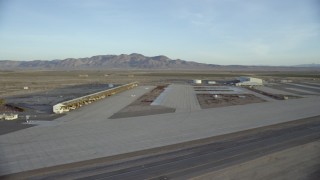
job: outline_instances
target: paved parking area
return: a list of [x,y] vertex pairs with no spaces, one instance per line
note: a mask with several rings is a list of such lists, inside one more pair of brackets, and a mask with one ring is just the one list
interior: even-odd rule
[[165,91],[164,92],[165,96],[160,95],[158,99],[154,100],[156,101],[158,105],[174,108],[176,109],[176,112],[187,112],[196,111],[201,109],[194,90],[192,86],[188,85],[184,85],[172,84],[174,85],[169,85]]
[[84,106],[69,113],[65,116],[54,121],[60,122],[69,123],[74,123],[89,122],[105,120],[129,104],[133,102],[144,94],[150,91],[155,87],[153,86],[138,86],[138,87],[122,93],[116,94],[100,101],[98,101],[92,104]]
[[294,83],[286,83],[291,85],[298,86],[308,88],[319,90],[320,90],[320,87],[315,86],[311,85],[307,85]]
[[246,91],[242,88],[233,86],[196,86],[194,87],[196,94],[244,94],[245,92]]
[[[292,93],[299,96],[304,96],[302,97],[308,96],[314,94],[314,91],[313,93],[308,93],[300,91],[296,91],[301,89],[303,90],[307,90],[309,92],[310,92],[310,91],[306,89],[302,89],[302,87],[291,85],[284,83],[272,83],[272,88],[275,89],[283,91]],[[292,89],[290,88],[294,88],[295,89]],[[298,90],[293,90],[296,89]]]
[[255,88],[264,92],[271,93],[271,94],[275,94],[290,95],[297,95],[295,94],[281,90],[275,89],[271,87],[263,86],[258,86],[256,87]]
[[174,85],[163,101],[165,105],[174,107],[180,110],[175,113],[130,118],[112,119],[108,119],[109,115],[125,106],[134,100],[139,96],[150,90],[142,86],[133,89],[119,94],[72,112],[56,120],[57,123],[49,126],[37,126],[18,131],[0,136],[0,174],[6,174],[79,161],[125,153],[198,139],[244,130],[309,117],[320,115],[319,107],[320,97],[293,99],[282,101],[276,101],[261,103],[201,110],[197,106],[193,97],[188,96],[193,90],[191,86],[183,85]]
[[316,94],[314,95],[318,94],[318,93],[307,90],[302,89],[298,88],[287,88],[285,89],[296,91],[303,93],[310,94],[308,95]]

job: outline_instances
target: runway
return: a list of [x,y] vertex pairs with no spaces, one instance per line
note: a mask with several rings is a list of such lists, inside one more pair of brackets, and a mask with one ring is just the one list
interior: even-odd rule
[[77,163],[69,164],[68,168],[59,166],[5,176],[13,178],[26,177],[46,179],[76,179],[74,178],[90,179],[186,179],[222,169],[276,152],[293,147],[320,140],[320,116],[316,117],[263,127],[245,131],[188,142],[171,146],[145,151],[139,155],[133,156],[128,155],[121,159],[103,162],[98,159],[89,163]]

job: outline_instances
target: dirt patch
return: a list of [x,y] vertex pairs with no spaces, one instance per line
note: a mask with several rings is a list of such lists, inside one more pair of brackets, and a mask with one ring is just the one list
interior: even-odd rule
[[229,106],[238,105],[242,105],[246,104],[255,103],[265,102],[266,101],[262,99],[251,94],[219,94],[215,95],[209,94],[197,94],[197,98],[202,109],[212,108],[219,107]]
[[24,110],[22,108],[16,107],[15,106],[6,104],[7,105],[0,105],[0,113],[12,113],[23,112]]
[[167,86],[168,85],[160,85],[153,89],[149,92],[145,94],[129,105],[118,112],[109,117],[111,119],[121,118],[134,117],[159,114],[176,112],[175,111],[175,109],[157,105],[151,105],[152,102],[164,91]]
[[128,106],[133,106],[137,105],[141,106],[145,105],[149,105],[163,92],[168,85],[160,85],[153,89],[149,92],[145,94]]

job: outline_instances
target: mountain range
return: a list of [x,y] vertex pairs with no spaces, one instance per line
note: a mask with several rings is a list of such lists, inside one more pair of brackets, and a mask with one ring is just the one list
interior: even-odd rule
[[298,65],[295,67],[320,67],[320,64],[316,64],[314,63],[312,64],[304,64]]
[[144,69],[170,69],[197,70],[201,69],[214,70],[250,70],[248,71],[257,70],[273,71],[292,70],[313,70],[319,70],[320,68],[319,66],[305,67],[295,66],[297,67],[286,67],[282,66],[278,67],[272,66],[253,66],[231,65],[225,66],[221,65],[200,63],[192,61],[187,61],[178,59],[174,60],[162,55],[150,57],[145,56],[137,53],[126,55],[127,54],[116,55],[99,55],[90,57],[82,58],[69,58],[62,60],[49,60],[18,61],[6,60],[0,60],[0,69],[4,70],[15,69],[60,69],[70,70],[77,69]]
[[50,69],[99,69],[112,69],[116,68],[121,69],[125,69],[129,68],[136,69],[196,69],[211,68],[217,66],[217,65],[198,63],[196,62],[180,60],[181,59],[174,60],[162,55],[158,56],[150,57],[135,53],[128,55],[124,54],[118,55],[100,55],[94,56],[87,58],[70,58],[62,60],[54,60],[48,61],[44,60],[24,61],[18,61],[4,60],[0,61],[0,69],[19,69],[24,68],[31,69],[35,68]]

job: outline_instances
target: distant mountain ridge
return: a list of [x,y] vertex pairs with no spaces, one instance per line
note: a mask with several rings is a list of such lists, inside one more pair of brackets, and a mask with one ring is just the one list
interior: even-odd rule
[[89,58],[69,58],[62,60],[55,60],[47,61],[43,60],[25,61],[12,61],[8,60],[0,61],[0,69],[13,68],[26,68],[30,69],[34,68],[55,69],[59,68],[68,69],[102,69],[118,68],[149,69],[181,69],[210,68],[218,66],[218,65],[200,63],[189,61],[179,60],[181,59],[173,60],[163,55],[157,56],[149,57],[135,53],[128,55],[124,54],[118,55],[101,55],[93,56]]
[[314,63],[312,64],[305,64],[297,65],[294,67],[320,67],[320,64],[316,64]]
[[256,66],[234,65],[222,65],[199,63],[198,62],[181,60],[179,59],[173,60],[163,55],[149,57],[141,54],[136,53],[128,54],[114,55],[99,55],[90,57],[82,58],[69,58],[62,60],[44,60],[22,61],[0,60],[0,70],[30,69],[51,70],[79,70],[112,69],[152,69],[193,70],[211,70],[234,71],[298,71],[313,70],[320,71],[320,66],[317,64],[312,64],[312,66],[301,65],[299,66]]

